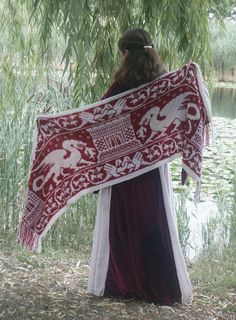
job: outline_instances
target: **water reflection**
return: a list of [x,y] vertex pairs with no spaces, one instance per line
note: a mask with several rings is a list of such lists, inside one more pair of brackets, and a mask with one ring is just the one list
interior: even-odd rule
[[231,88],[217,87],[213,89],[212,100],[212,112],[213,116],[223,117],[232,119],[236,118],[236,88]]

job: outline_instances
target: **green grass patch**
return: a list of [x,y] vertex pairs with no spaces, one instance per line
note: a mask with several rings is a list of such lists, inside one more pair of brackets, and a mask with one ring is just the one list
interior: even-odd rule
[[198,259],[193,265],[191,272],[191,277],[194,283],[201,287],[201,292],[205,294],[212,293],[210,294],[219,293],[223,293],[227,291],[236,293],[236,258],[235,245],[234,248],[230,246],[224,250],[221,254],[215,254],[211,253],[210,255],[201,255]]

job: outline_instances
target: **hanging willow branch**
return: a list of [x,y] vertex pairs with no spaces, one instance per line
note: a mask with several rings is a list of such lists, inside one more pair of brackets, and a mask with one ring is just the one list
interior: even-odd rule
[[74,69],[73,77],[75,101],[81,100],[87,103],[98,99],[102,94],[110,81],[116,65],[117,57],[116,43],[122,32],[133,27],[143,27],[152,34],[157,49],[165,63],[170,69],[177,68],[182,64],[191,61],[198,62],[205,74],[210,70],[211,56],[209,38],[209,25],[208,16],[210,11],[217,12],[218,0],[197,0],[193,1],[179,0],[136,0],[132,1],[122,0],[47,0],[24,1],[16,0],[7,0],[8,5],[15,6],[25,5],[38,32],[41,45],[41,56],[51,59],[48,55],[50,39],[54,36],[54,32],[62,35],[66,43],[63,58],[66,70],[72,61]]

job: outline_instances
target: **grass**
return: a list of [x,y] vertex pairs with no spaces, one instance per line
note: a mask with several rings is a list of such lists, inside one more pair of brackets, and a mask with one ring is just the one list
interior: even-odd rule
[[203,293],[207,294],[212,293],[212,294],[217,293],[222,294],[228,291],[235,293],[236,298],[236,256],[235,251],[233,247],[229,247],[221,254],[213,254],[213,253],[199,257],[195,264],[194,269],[193,275],[193,280],[196,284],[198,282],[202,284],[201,288]]
[[209,319],[236,319],[236,292],[235,288],[236,270],[234,266],[236,261],[236,256],[227,252],[227,260],[225,255],[212,258],[203,257],[189,269],[194,289],[194,295],[193,302],[189,305],[176,305],[172,307],[162,307],[136,300],[121,300],[95,297],[86,293],[86,289],[88,273],[88,258],[89,246],[84,252],[72,251],[66,253],[62,251],[51,251],[50,254],[37,256],[13,245],[10,249],[4,246],[0,252],[0,319],[14,320],[43,319],[64,319],[69,320],[86,319],[127,319],[144,320],[153,319],[157,320],[172,319],[204,320]]

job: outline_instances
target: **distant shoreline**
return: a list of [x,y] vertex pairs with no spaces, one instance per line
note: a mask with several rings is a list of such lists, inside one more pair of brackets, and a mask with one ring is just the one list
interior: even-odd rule
[[218,87],[231,88],[235,88],[236,90],[236,82],[228,81],[214,81],[216,80],[212,81],[212,87]]

